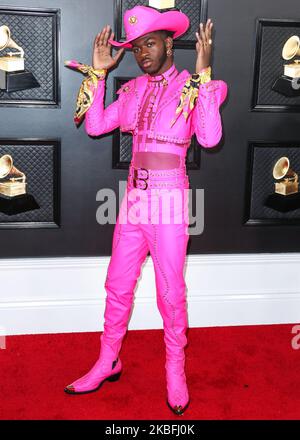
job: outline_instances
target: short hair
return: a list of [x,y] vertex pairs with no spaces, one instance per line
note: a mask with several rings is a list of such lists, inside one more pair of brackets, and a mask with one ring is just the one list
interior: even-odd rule
[[159,31],[155,31],[161,34],[162,38],[164,38],[164,39],[168,37],[174,38],[173,37],[174,33],[175,33],[174,31],[164,30],[157,30]]

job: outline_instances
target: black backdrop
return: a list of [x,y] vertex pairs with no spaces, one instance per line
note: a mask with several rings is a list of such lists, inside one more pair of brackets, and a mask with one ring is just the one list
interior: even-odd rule
[[[209,151],[201,147],[201,165],[199,170],[189,170],[191,188],[205,188],[205,219],[204,232],[200,235],[191,237],[188,250],[189,254],[206,253],[275,252],[300,251],[298,236],[300,229],[298,225],[263,225],[247,226],[244,224],[248,162],[248,141],[300,141],[300,113],[251,112],[251,104],[256,22],[256,18],[280,18],[295,19],[299,13],[299,0],[250,0],[208,0],[208,16],[213,19],[215,26],[213,68],[214,79],[224,79],[229,85],[229,97],[222,109],[224,136],[219,146]],[[61,106],[57,108],[34,108],[0,107],[0,138],[57,138],[61,140],[60,173],[61,223],[59,228],[40,228],[0,229],[0,254],[2,258],[17,257],[82,256],[110,255],[113,225],[99,225],[96,220],[96,210],[99,204],[96,200],[96,192],[102,188],[118,189],[118,180],[126,180],[128,170],[112,169],[112,134],[94,140],[86,134],[82,125],[78,130],[72,121],[76,96],[83,76],[62,66],[64,60],[73,58],[90,64],[94,37],[107,22],[113,25],[113,2],[101,0],[58,0],[54,1],[38,0],[10,1],[9,6],[61,8],[60,82],[61,90]],[[106,106],[113,101],[113,76],[135,76],[142,73],[136,65],[132,53],[127,51],[117,69],[110,73],[107,83]],[[192,73],[195,65],[195,51],[191,49],[175,49],[175,64],[180,71],[186,67]],[[1,6],[8,4],[0,1]]]

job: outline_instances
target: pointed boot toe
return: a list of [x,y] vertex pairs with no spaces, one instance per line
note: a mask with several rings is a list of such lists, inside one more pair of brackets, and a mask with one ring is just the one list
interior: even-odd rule
[[[93,392],[99,390],[102,385],[106,380],[110,382],[114,382],[119,380],[122,370],[122,365],[119,358],[113,361],[111,371],[104,373],[99,374],[99,369],[97,363],[90,372],[86,375],[79,379],[73,383],[65,387],[64,390],[67,394],[85,394]],[[114,368],[116,372],[114,372]]]
[[183,408],[182,405],[177,405],[171,406],[167,399],[166,401],[168,406],[175,415],[179,415],[179,416],[183,415],[188,406],[189,406],[190,400],[187,403]]
[[69,385],[65,387],[64,390],[66,393],[72,394],[76,391],[75,390],[73,385]]

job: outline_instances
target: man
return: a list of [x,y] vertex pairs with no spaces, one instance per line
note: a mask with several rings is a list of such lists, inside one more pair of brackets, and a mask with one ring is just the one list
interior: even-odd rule
[[[154,264],[158,307],[163,319],[166,359],[167,405],[176,414],[181,416],[190,403],[184,368],[187,321],[185,286],[183,271],[188,240],[187,200],[183,197],[189,185],[185,164],[186,152],[190,144],[191,136],[195,133],[200,144],[205,147],[213,147],[221,140],[222,128],[219,108],[228,93],[225,81],[215,81],[210,79],[211,33],[213,24],[210,20],[196,32],[197,44],[196,74],[191,75],[186,69],[179,74],[174,63],[172,50],[173,40],[183,34],[189,27],[189,18],[180,11],[160,12],[152,7],[136,6],[124,13],[125,43],[114,42],[109,26],[105,26],[94,40],[93,68],[71,60],[67,64],[89,74],[88,79],[84,81],[78,97],[75,122],[79,122],[85,114],[85,127],[88,134],[95,136],[112,131],[118,127],[124,132],[130,132],[133,136],[132,159],[129,171],[127,191],[123,199],[114,232],[111,256],[105,286],[107,292],[104,328],[101,338],[100,358],[88,373],[64,389],[69,395],[96,391],[105,380],[112,381],[119,379],[122,369],[119,353],[126,330],[132,305],[134,289],[143,263],[149,250]],[[131,48],[137,63],[144,74],[124,84],[118,91],[119,98],[105,109],[103,105],[106,73],[121,58],[124,48]],[[171,220],[165,223],[160,207],[164,207],[175,192],[179,197],[171,209]],[[140,198],[139,205],[143,220],[137,222],[136,195]],[[123,47],[115,56],[111,57],[111,45]],[[174,223],[173,219],[182,213],[181,221]]]

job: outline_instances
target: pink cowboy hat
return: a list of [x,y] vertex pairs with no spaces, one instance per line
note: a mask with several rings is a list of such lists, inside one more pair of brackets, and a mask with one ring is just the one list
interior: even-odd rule
[[124,27],[126,34],[126,41],[122,42],[118,42],[110,39],[108,41],[111,45],[121,47],[132,48],[131,41],[145,34],[159,30],[167,30],[175,32],[173,36],[173,39],[177,38],[186,32],[190,24],[189,19],[185,14],[179,11],[174,11],[160,12],[152,7],[142,6],[135,6],[135,7],[124,12]]

